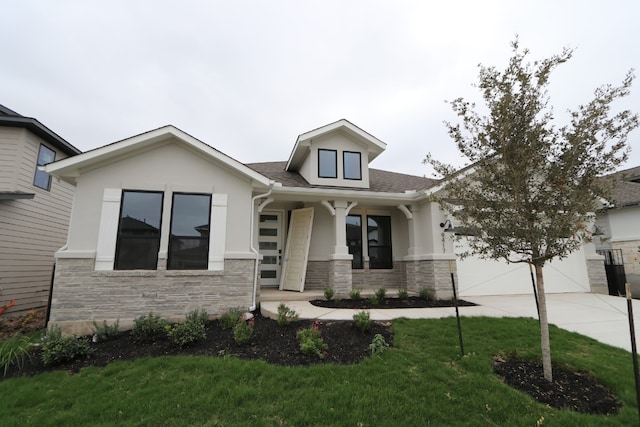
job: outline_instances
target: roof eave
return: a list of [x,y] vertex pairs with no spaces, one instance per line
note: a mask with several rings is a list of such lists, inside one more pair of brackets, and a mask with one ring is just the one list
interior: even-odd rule
[[34,118],[9,116],[0,116],[0,126],[19,127],[26,129],[38,136],[70,156],[74,156],[81,153],[81,151]]

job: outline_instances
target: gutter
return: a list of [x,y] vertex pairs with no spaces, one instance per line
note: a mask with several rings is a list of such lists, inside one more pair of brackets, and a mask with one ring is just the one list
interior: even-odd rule
[[254,230],[255,216],[257,210],[255,204],[256,200],[266,197],[268,197],[272,192],[275,182],[270,180],[269,185],[269,190],[265,193],[252,197],[251,209],[250,234],[251,232],[250,244],[250,248],[251,252],[255,255],[255,262],[253,283],[252,296],[252,304],[248,310],[252,312],[256,310],[257,284],[258,277],[259,261],[260,255],[258,250],[254,246],[254,239],[255,235]]

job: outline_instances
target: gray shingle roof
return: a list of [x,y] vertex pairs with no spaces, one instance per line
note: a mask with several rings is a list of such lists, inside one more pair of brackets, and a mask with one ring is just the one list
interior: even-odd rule
[[[438,180],[422,177],[369,168],[370,189],[348,188],[351,190],[396,193],[401,193],[411,190],[419,190],[431,187],[437,184]],[[286,187],[315,188],[326,188],[343,189],[344,187],[310,185],[299,173],[285,171],[286,162],[277,162],[253,163],[245,164],[250,168],[274,181],[279,182]]]
[[640,204],[640,166],[628,169],[610,175],[608,176],[618,180],[617,181],[612,193],[615,205],[620,207]]

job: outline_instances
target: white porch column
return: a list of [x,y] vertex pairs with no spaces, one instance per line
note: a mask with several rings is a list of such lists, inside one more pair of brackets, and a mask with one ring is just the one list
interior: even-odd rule
[[333,252],[330,256],[329,267],[329,286],[332,287],[337,295],[346,296],[352,289],[352,270],[351,261],[353,257],[349,252],[346,243],[346,217],[348,209],[348,203],[343,201],[334,201],[333,207],[335,211],[334,218],[334,224],[335,244]]
[[348,255],[350,260],[351,256],[348,251],[348,247],[346,245],[346,210],[348,206],[347,202],[343,201],[334,201],[334,207],[335,211],[334,220],[335,242],[334,250],[333,254],[335,259],[336,254],[337,256]]

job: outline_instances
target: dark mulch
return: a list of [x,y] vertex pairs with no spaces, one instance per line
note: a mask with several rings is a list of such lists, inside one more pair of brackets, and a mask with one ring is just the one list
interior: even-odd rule
[[7,377],[22,375],[35,375],[42,372],[54,370],[64,370],[76,373],[85,366],[104,366],[112,362],[122,360],[130,360],[142,357],[182,355],[195,355],[216,357],[230,355],[245,359],[260,359],[272,364],[288,366],[322,364],[355,364],[371,354],[369,346],[375,334],[382,334],[388,344],[392,345],[393,337],[390,322],[372,322],[369,330],[365,334],[355,327],[353,322],[337,321],[318,321],[322,337],[329,349],[326,357],[322,359],[304,354],[300,351],[296,333],[299,329],[313,326],[313,320],[301,320],[282,327],[278,326],[276,321],[266,318],[256,312],[254,332],[249,343],[243,346],[236,343],[231,330],[223,330],[217,320],[210,321],[206,327],[207,338],[181,350],[165,339],[149,343],[136,342],[128,331],[122,332],[112,340],[101,342],[91,343],[92,353],[88,359],[75,361],[51,367],[43,366],[39,349],[32,351],[30,358],[26,358],[21,373],[15,365],[7,372]]
[[[328,308],[368,309],[417,308],[454,307],[454,300],[429,300],[413,296],[404,299],[396,298],[384,298],[381,303],[371,303],[368,298],[362,298],[358,300],[352,299],[338,299],[326,300],[318,299],[310,301],[311,305]],[[458,300],[458,306],[474,306],[477,304],[464,300]]]
[[545,380],[543,374],[543,367],[540,361],[523,360],[516,358],[509,358],[505,359],[497,357],[494,360],[494,372],[508,385],[529,395],[540,402],[559,409],[567,409],[582,413],[609,415],[617,413],[622,406],[622,402],[608,389],[587,373],[562,368],[554,365],[552,374],[553,382]]
[[[178,349],[166,340],[143,344],[133,340],[129,332],[122,332],[113,340],[91,344],[93,351],[90,358],[51,367],[43,366],[39,349],[33,350],[29,358],[25,358],[22,372],[11,366],[7,373],[7,378],[22,375],[32,376],[46,371],[61,370],[73,373],[87,366],[104,366],[114,361],[135,359],[141,357],[180,355],[197,355],[217,357],[231,355],[244,359],[260,359],[273,364],[289,366],[333,363],[338,364],[355,364],[370,355],[369,345],[375,334],[382,334],[390,345],[394,342],[390,323],[372,322],[370,331],[365,334],[356,329],[351,321],[323,321],[319,323],[323,339],[329,345],[328,356],[323,359],[306,355],[299,351],[299,343],[295,336],[298,329],[311,326],[314,321],[296,321],[285,327],[279,327],[274,320],[265,318],[256,312],[254,333],[249,344],[245,346],[236,345],[231,331],[222,329],[216,320],[209,322],[207,329],[207,338],[186,349]],[[554,367],[554,382],[549,384],[543,377],[541,362],[535,361],[495,358],[494,371],[506,384],[527,394],[539,401],[552,407],[597,414],[613,414],[618,412],[622,404],[614,394],[587,374]],[[17,332],[23,333],[44,328],[44,314],[37,314],[15,318],[0,317],[0,339],[8,337]]]

